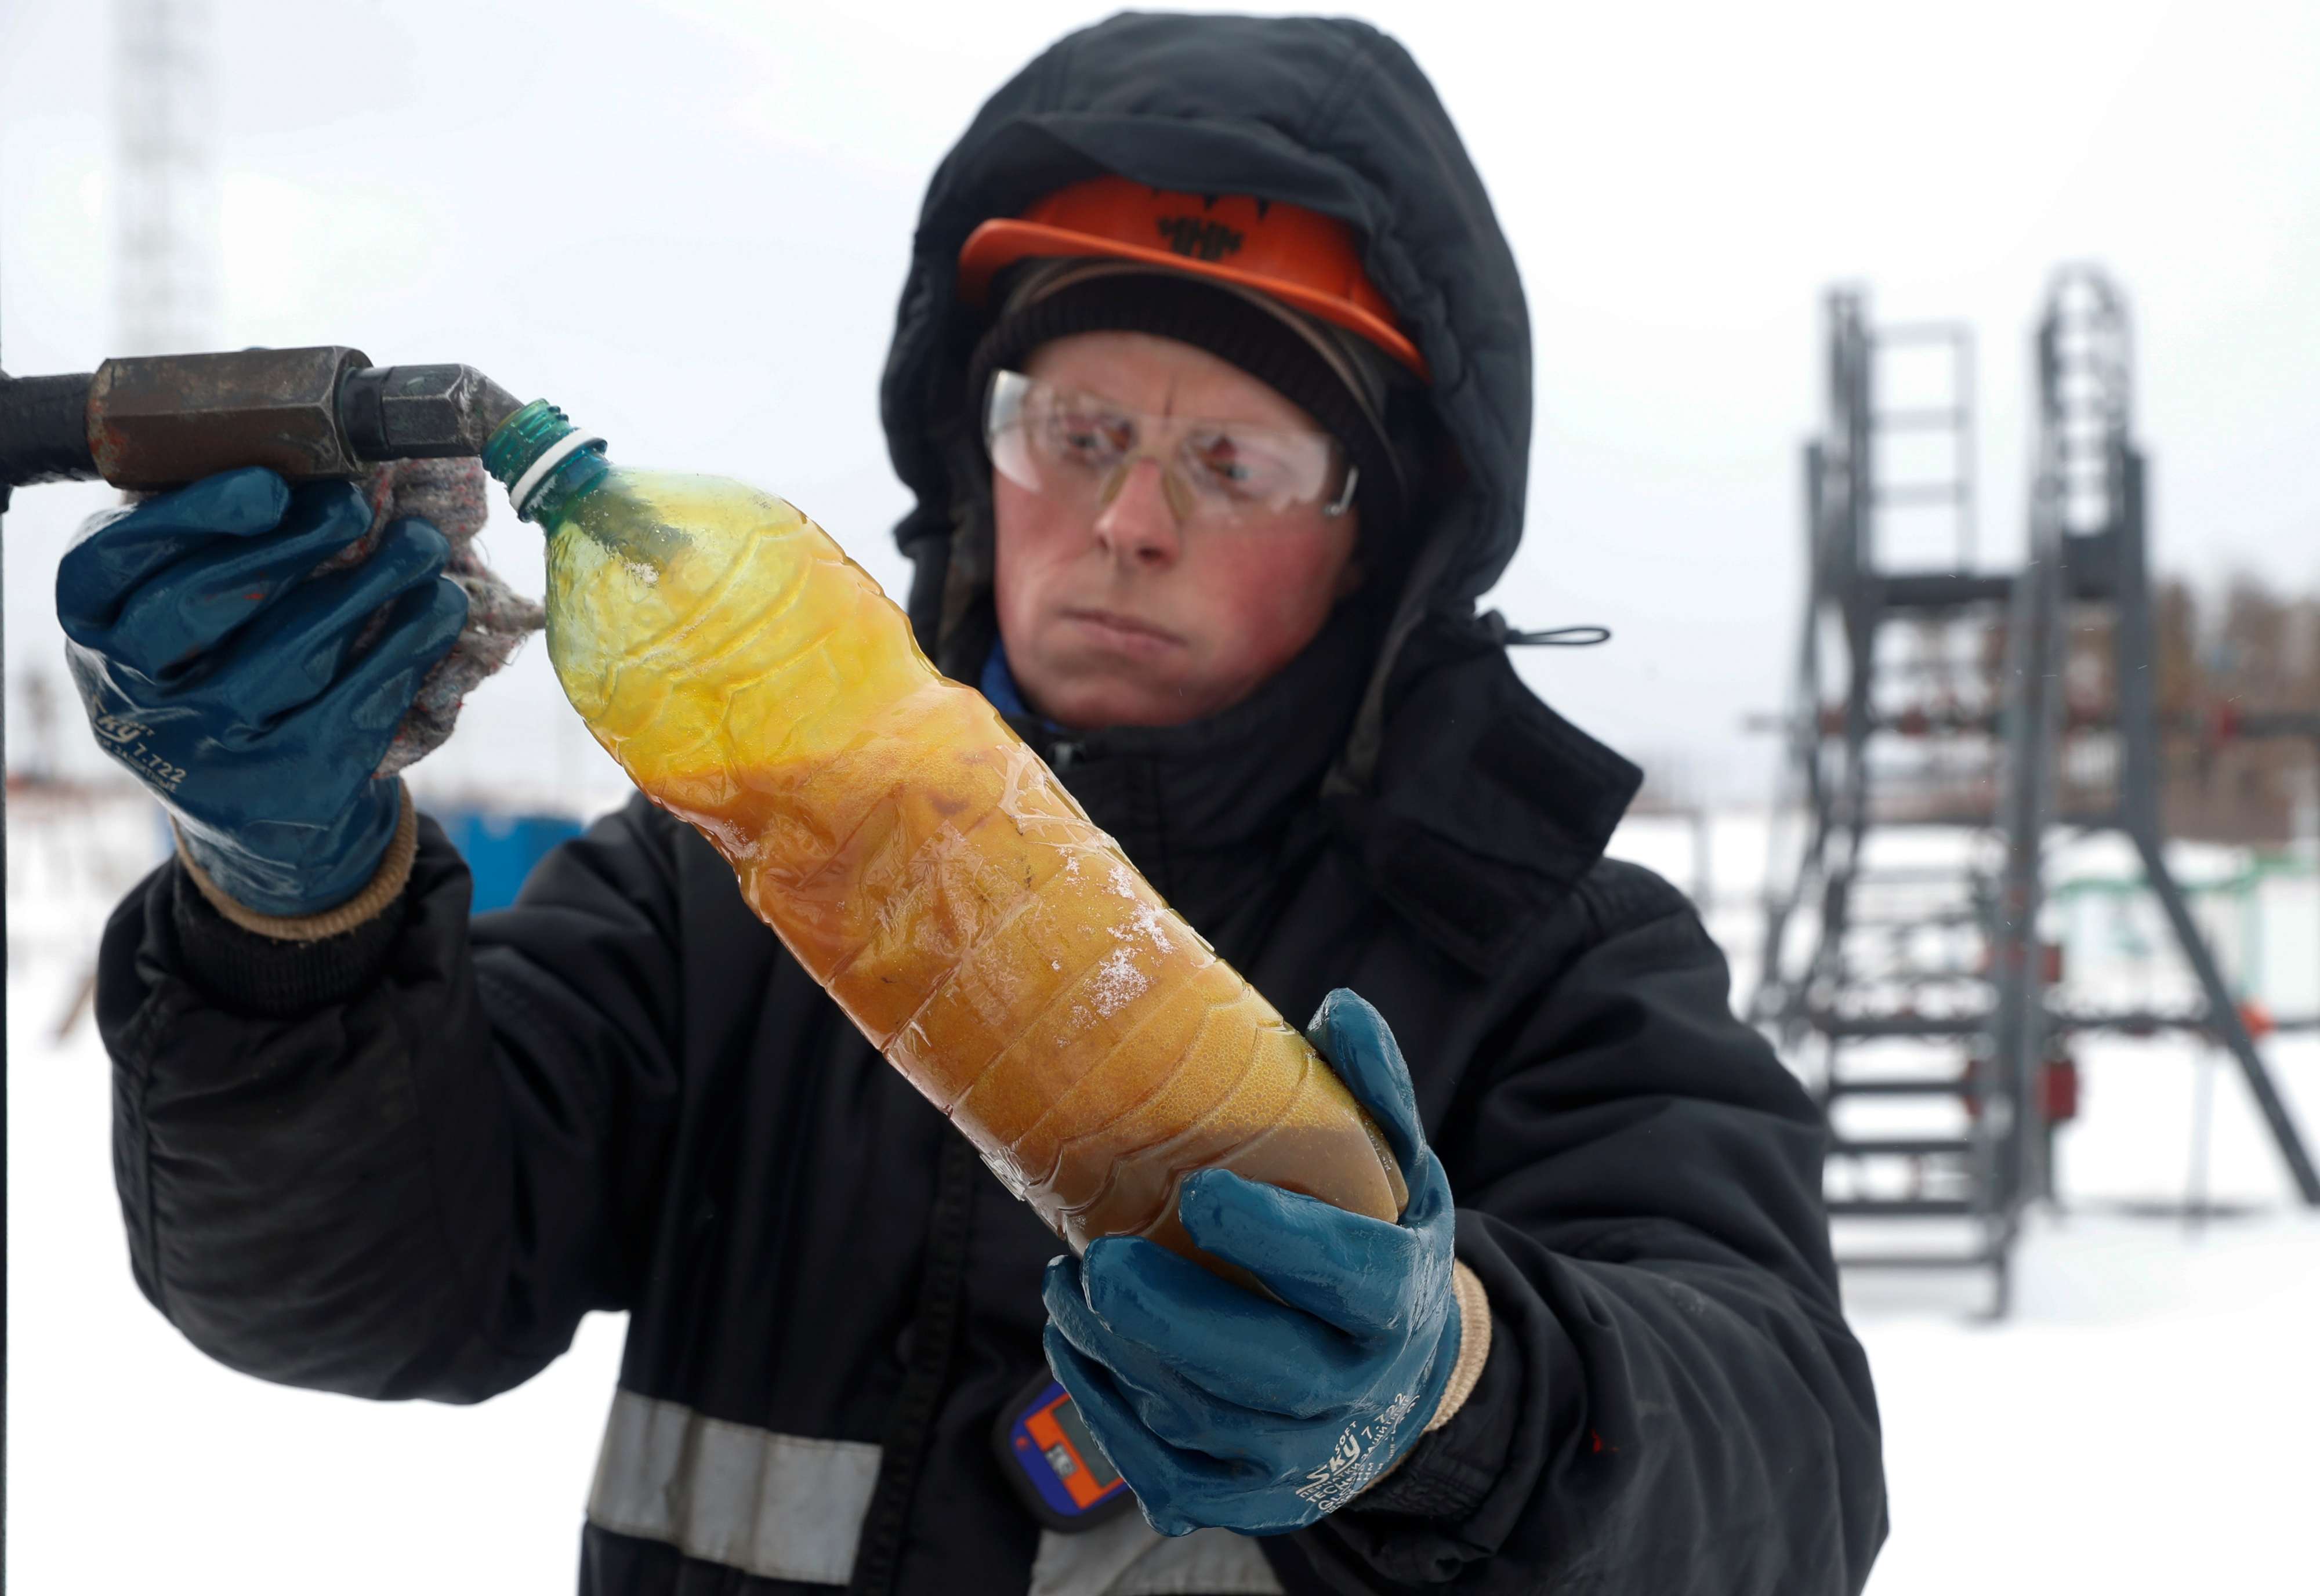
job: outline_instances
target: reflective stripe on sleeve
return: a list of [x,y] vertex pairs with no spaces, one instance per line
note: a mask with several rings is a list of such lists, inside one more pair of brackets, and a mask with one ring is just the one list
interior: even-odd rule
[[878,1476],[882,1449],[874,1444],[796,1437],[707,1417],[684,1406],[617,1390],[589,1501],[588,1520],[607,1531],[669,1544],[696,1558],[766,1577],[839,1586],[849,1582],[857,1542]]
[[1164,1537],[1148,1528],[1140,1514],[1130,1512],[1083,1534],[1041,1533],[1028,1596],[1281,1596],[1282,1589],[1255,1540],[1219,1528],[1201,1529],[1182,1537]]

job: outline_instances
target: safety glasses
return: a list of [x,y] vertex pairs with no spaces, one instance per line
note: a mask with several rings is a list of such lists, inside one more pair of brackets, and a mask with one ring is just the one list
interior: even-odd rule
[[984,416],[985,440],[994,467],[1013,483],[1043,497],[1100,514],[1116,499],[1136,462],[1148,458],[1159,467],[1167,501],[1182,526],[1255,527],[1316,506],[1328,517],[1340,517],[1353,500],[1359,476],[1328,433],[1140,413],[1089,393],[1057,386],[1007,369],[992,378]]

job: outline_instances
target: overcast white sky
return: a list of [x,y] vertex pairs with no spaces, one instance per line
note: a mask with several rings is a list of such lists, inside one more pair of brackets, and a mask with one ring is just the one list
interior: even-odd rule
[[[1880,316],[1966,318],[1980,335],[1984,552],[2019,546],[2027,335],[2048,271],[2063,259],[2103,262],[2131,295],[2141,342],[2141,428],[2152,454],[2159,561],[2205,580],[2246,567],[2304,588],[2320,576],[2320,7],[2300,5],[1504,6],[1427,2],[1363,6],[1431,73],[1485,177],[1526,277],[1538,358],[1530,527],[1522,556],[1491,601],[1524,626],[1601,621],[1618,634],[1605,649],[1531,652],[1525,675],[1558,708],[1627,752],[1734,795],[1763,787],[1773,751],[1738,722],[1779,703],[1799,594],[1799,442],[1817,419],[1818,295],[1833,280],[1864,282]],[[213,36],[222,252],[216,346],[350,342],[382,362],[464,359],[523,394],[548,394],[609,435],[621,458],[740,476],[793,497],[892,586],[902,574],[887,533],[902,505],[875,419],[875,385],[923,183],[982,99],[1044,44],[1108,8],[1066,3],[800,5],[215,0]],[[88,368],[109,352],[109,7],[82,0],[17,0],[0,9],[0,359],[14,373]],[[475,699],[434,779],[477,783],[593,765],[537,648]],[[26,669],[57,669],[51,573],[72,527],[106,491],[48,487],[22,494],[5,530],[10,709]],[[539,589],[533,534],[509,520],[489,547],[520,586]]]

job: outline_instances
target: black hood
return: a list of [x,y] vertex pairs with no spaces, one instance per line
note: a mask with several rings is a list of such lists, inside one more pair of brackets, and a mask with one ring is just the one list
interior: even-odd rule
[[955,299],[957,254],[973,229],[1072,182],[1109,172],[1172,190],[1244,193],[1297,204],[1346,221],[1363,241],[1366,269],[1431,366],[1433,413],[1456,458],[1430,471],[1424,505],[1400,538],[1430,552],[1409,569],[1412,607],[1463,620],[1510,560],[1522,528],[1532,386],[1527,313],[1514,261],[1477,173],[1432,86],[1400,44],[1357,21],[1129,14],[1065,36],[994,94],[937,170],[925,200],[882,388],[882,413],[895,468],[919,501],[895,534],[917,568],[910,612],[931,653],[956,674],[943,636],[988,571],[951,572],[952,536],[989,487],[964,421],[964,373],[984,318]]
[[[1376,887],[1442,948],[1479,967],[1502,957],[1598,857],[1640,773],[1527,694],[1506,660],[1504,625],[1473,607],[1510,561],[1522,530],[1533,391],[1527,310],[1511,252],[1450,118],[1409,53],[1374,28],[1348,20],[1123,14],[1059,40],[991,97],[929,182],[881,394],[894,467],[918,500],[896,536],[916,567],[909,610],[924,648],[948,675],[977,682],[992,640],[989,469],[963,391],[985,313],[956,300],[956,257],[972,230],[1071,183],[1108,172],[1174,191],[1246,194],[1296,204],[1346,221],[1361,241],[1366,270],[1429,364],[1433,383],[1418,421],[1416,510],[1369,564],[1374,581],[1331,622],[1330,669],[1286,670],[1215,723],[1075,741],[1074,754],[1141,762],[1151,774],[1074,768],[1065,777],[1108,825],[1127,825],[1134,791],[1167,794],[1176,854],[1246,850],[1237,839],[1190,823],[1216,806],[1182,801],[1202,785],[1271,798],[1272,820],[1291,836],[1300,805],[1357,851]],[[1054,763],[1062,751],[1028,720],[1018,726]]]

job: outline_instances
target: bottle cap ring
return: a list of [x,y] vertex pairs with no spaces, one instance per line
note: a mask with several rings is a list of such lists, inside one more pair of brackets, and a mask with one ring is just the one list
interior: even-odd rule
[[571,456],[586,448],[603,448],[606,440],[600,436],[589,435],[575,430],[560,438],[545,449],[509,489],[509,501],[520,518],[524,514],[530,496],[551,472]]

